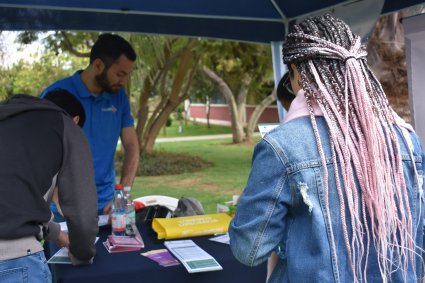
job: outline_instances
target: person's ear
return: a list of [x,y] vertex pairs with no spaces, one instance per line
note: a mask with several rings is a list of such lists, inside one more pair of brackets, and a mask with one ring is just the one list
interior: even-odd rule
[[296,67],[292,62],[290,66],[290,67],[292,70],[291,74],[293,75],[291,76],[295,76],[296,73],[297,75],[298,71]]
[[300,76],[298,71],[294,64],[291,64],[290,67],[291,67],[293,76],[290,77],[291,84],[292,90],[295,96],[297,94],[300,89],[302,89],[302,87],[300,81]]
[[97,58],[92,62],[93,70],[94,70],[96,74],[100,74],[104,70],[105,66],[104,62],[99,58]]
[[72,116],[72,121],[73,119],[74,123],[78,125],[78,124],[80,120],[80,116],[74,116],[73,118]]

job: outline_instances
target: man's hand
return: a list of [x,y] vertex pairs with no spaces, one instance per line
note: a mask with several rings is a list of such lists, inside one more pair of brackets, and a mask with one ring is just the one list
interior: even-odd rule
[[112,205],[112,201],[110,202],[105,206],[103,210],[103,214],[108,215],[111,213]]
[[60,232],[58,239],[57,238],[56,243],[59,247],[63,248],[61,247],[68,247],[70,243],[69,241],[68,234],[68,233],[61,231]]

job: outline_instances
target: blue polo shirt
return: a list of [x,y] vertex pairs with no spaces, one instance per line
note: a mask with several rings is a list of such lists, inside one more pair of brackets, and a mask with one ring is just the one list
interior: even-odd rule
[[[47,92],[56,88],[65,89],[77,97],[84,107],[86,118],[83,129],[89,141],[94,165],[95,178],[98,196],[98,209],[101,209],[113,198],[115,179],[114,157],[121,129],[134,126],[134,121],[131,115],[129,101],[124,89],[121,88],[117,94],[104,92],[94,97],[88,90],[81,79],[80,75],[81,71],[77,71],[73,76],[57,81],[45,89],[41,95],[42,98]],[[52,210],[57,211],[53,203]]]

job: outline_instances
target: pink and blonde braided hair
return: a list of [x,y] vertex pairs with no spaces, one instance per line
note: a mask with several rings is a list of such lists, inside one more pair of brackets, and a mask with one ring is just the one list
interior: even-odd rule
[[[328,221],[331,221],[328,199],[328,171],[316,121],[313,111],[312,102],[317,103],[322,111],[328,126],[338,197],[340,204],[339,211],[341,218],[343,235],[354,282],[367,282],[366,271],[368,264],[369,247],[372,243],[377,253],[379,268],[383,282],[389,281],[391,273],[398,269],[402,270],[405,280],[409,261],[414,268],[416,244],[414,236],[417,226],[412,220],[407,190],[404,177],[399,142],[393,125],[397,125],[396,115],[390,106],[380,84],[366,63],[366,53],[358,36],[354,35],[344,22],[329,15],[309,18],[296,25],[288,35],[283,47],[283,58],[285,63],[295,65],[301,77],[301,85],[304,90],[314,132],[324,171],[324,183]],[[331,245],[335,245],[332,231],[331,233]],[[416,180],[418,176],[414,161]],[[409,155],[413,159],[412,148]]]

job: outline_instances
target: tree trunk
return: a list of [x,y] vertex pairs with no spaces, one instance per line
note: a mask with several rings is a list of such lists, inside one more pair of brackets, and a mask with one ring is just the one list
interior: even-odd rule
[[203,66],[202,69],[205,74],[212,80],[215,82],[223,95],[228,105],[231,117],[232,135],[233,143],[242,143],[245,139],[244,125],[245,109],[245,102],[248,91],[248,89],[251,79],[246,75],[242,80],[242,84],[236,100],[232,91],[226,82],[213,71],[206,66]]
[[[186,88],[184,90],[184,84],[186,76],[190,69],[191,64],[194,59],[192,49],[196,45],[196,41],[192,40],[187,46],[181,55],[180,62],[173,83],[170,95],[164,107],[152,124],[149,128],[146,137],[147,137],[146,142],[144,145],[144,151],[147,153],[152,153],[155,141],[159,133],[161,128],[166,122],[171,113],[178,107],[178,105],[186,99],[189,86],[191,81],[191,77],[193,77],[196,67],[193,67],[192,72],[188,79],[186,80],[187,82]],[[183,96],[181,94],[183,88]]]
[[210,123],[210,100],[208,95],[207,94],[206,101],[206,111],[207,127],[208,129],[211,128]]
[[143,132],[148,119],[149,109],[148,102],[149,94],[152,88],[152,85],[150,80],[147,76],[144,81],[144,86],[142,90],[141,91],[139,98],[139,108],[137,116],[137,120],[136,133],[139,139],[139,146],[142,150],[143,148]]
[[257,105],[248,122],[247,128],[247,132],[246,141],[252,143],[253,139],[253,134],[258,123],[258,121],[261,115],[267,107],[273,103],[276,99],[276,92],[277,91],[273,90],[272,94],[263,99],[260,104]]

